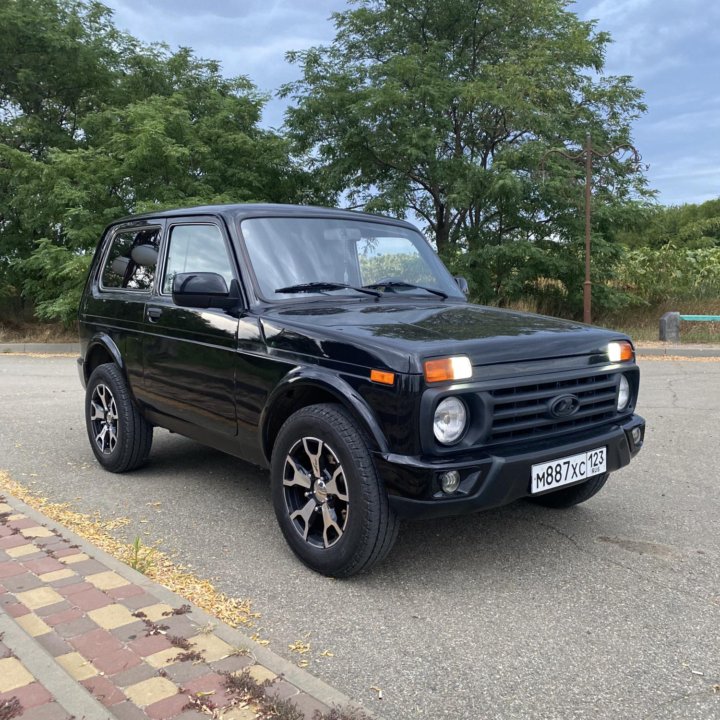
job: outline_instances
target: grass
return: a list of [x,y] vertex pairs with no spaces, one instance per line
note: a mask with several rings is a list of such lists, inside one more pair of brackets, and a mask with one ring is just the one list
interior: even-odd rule
[[[659,319],[665,312],[678,312],[682,314],[697,314],[720,315],[720,299],[717,300],[703,301],[669,302],[652,308],[642,308],[624,312],[608,319],[596,319],[596,324],[624,332],[629,335],[637,342],[659,342]],[[681,321],[680,336],[682,343],[694,343],[705,344],[720,343],[720,323],[694,322]]]
[[147,546],[143,544],[140,537],[136,536],[130,548],[130,556],[128,560],[129,566],[140,573],[147,575],[154,565],[154,556],[157,549],[155,546]]
[[4,319],[0,321],[0,342],[7,343],[73,343],[78,342],[78,336],[77,329],[73,327],[69,328],[61,323],[18,322]]
[[[720,315],[720,299],[699,301],[672,301],[651,307],[639,307],[604,316],[593,315],[593,324],[622,332],[628,335],[636,342],[644,343],[651,342],[659,342],[659,323],[661,316],[667,312],[678,312],[682,314],[713,315]],[[680,331],[681,342],[704,344],[720,343],[720,323],[692,322],[682,321]],[[537,312],[535,305],[527,300],[511,304],[511,309],[527,312]]]

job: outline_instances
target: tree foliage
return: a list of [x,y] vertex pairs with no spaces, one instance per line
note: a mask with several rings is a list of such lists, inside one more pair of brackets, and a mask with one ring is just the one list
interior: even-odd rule
[[[333,203],[345,197],[367,209],[419,217],[452,269],[469,277],[473,299],[488,303],[526,305],[552,314],[580,315],[583,272],[583,167],[548,150],[581,148],[587,132],[600,152],[630,141],[632,121],[645,111],[641,93],[628,77],[602,74],[609,36],[573,14],[570,0],[355,0],[347,11],[335,14],[336,36],[330,45],[288,54],[303,74],[280,92],[291,100],[284,136],[261,128],[260,119],[266,98],[247,77],[225,78],[217,62],[198,58],[190,49],[143,43],[115,27],[110,9],[92,0],[4,0],[0,5],[0,296],[24,291],[41,317],[72,320],[91,252],[107,222],[133,212],[183,205],[245,201]],[[673,208],[652,207],[643,174],[621,159],[596,161],[593,196],[593,307],[600,314],[634,303],[717,294],[717,253],[720,246],[720,200]],[[379,276],[397,274],[368,256],[366,271]]]
[[110,10],[99,3],[80,0],[5,0],[0,7],[0,262],[0,282],[21,288],[36,301],[40,316],[72,318],[89,252],[106,223],[124,215],[153,208],[218,202],[303,200],[313,189],[302,171],[290,161],[287,142],[280,135],[260,128],[259,121],[265,98],[246,77],[224,78],[217,62],[198,58],[186,47],[173,52],[163,45],[146,45],[114,28]]
[[694,249],[720,247],[720,198],[699,204],[688,204],[677,206],[656,206],[646,209],[639,218],[640,222],[635,222],[622,226],[617,235],[618,239],[630,247],[646,247],[659,248],[669,244]]
[[[554,155],[547,159],[547,182],[540,182],[538,169],[548,148],[580,146],[589,131],[597,147],[608,148],[630,141],[630,123],[644,111],[641,91],[633,87],[629,78],[602,76],[604,53],[610,37],[568,10],[567,0],[358,0],[354,8],[334,15],[337,32],[331,45],[288,54],[290,60],[301,67],[302,77],[282,90],[296,104],[288,110],[286,123],[295,147],[311,160],[330,190],[349,191],[368,207],[403,214],[409,208],[424,220],[441,254],[447,255],[459,247],[470,249],[512,241],[570,241],[581,233],[578,209],[583,168]],[[644,178],[625,163],[613,160],[596,169],[595,202],[608,214],[620,211],[633,192],[643,192]]]
[[669,301],[681,302],[688,301],[698,301],[720,298],[720,247],[709,247],[699,248],[679,247],[671,243],[658,248],[644,247],[630,250],[625,254],[624,261],[618,272],[618,280],[627,293],[649,305],[655,305]]

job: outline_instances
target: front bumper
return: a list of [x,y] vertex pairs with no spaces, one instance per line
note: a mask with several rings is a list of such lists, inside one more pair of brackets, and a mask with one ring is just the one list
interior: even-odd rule
[[[531,465],[546,462],[603,446],[607,446],[607,471],[612,472],[627,465],[644,444],[645,420],[635,414],[622,423],[572,436],[570,441],[557,440],[498,451],[480,451],[472,455],[452,460],[405,456],[392,454],[376,454],[375,461],[379,472],[385,481],[390,497],[390,504],[399,515],[405,517],[439,517],[457,515],[501,506],[530,495]],[[439,475],[449,470],[457,470],[461,476],[460,487],[451,497],[440,490]],[[632,430],[640,428],[641,437],[638,443],[633,442]]]

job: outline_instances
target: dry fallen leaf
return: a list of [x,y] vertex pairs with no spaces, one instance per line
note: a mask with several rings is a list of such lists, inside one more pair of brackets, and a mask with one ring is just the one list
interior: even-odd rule
[[298,640],[288,646],[291,651],[301,654],[304,654],[310,651],[311,647],[310,643],[306,643],[302,641]]
[[256,633],[254,633],[251,637],[252,640],[258,644],[262,646],[266,646],[269,645],[270,641],[266,639],[261,639],[261,637]]
[[328,650],[325,650],[321,652],[320,655],[324,657],[334,657],[334,653]]
[[[218,591],[210,581],[198,577],[182,565],[174,563],[163,551],[156,550],[153,555],[153,566],[145,573],[149,578],[167,587],[216,617],[221,621],[235,627],[241,626],[253,627],[260,615],[252,610],[250,601],[230,597]],[[126,518],[103,519],[98,515],[90,515],[73,510],[68,503],[54,503],[32,492],[11,478],[6,472],[0,471],[0,485],[13,495],[53,520],[88,540],[94,545],[126,563],[132,558],[132,546],[117,539],[107,531],[126,526],[130,521]],[[269,645],[269,640],[258,640],[259,645]]]

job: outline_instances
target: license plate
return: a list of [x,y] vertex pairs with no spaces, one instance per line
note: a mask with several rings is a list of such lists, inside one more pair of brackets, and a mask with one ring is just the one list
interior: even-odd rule
[[592,477],[606,471],[606,447],[601,447],[593,450],[547,462],[533,465],[531,469],[531,494],[542,492]]

